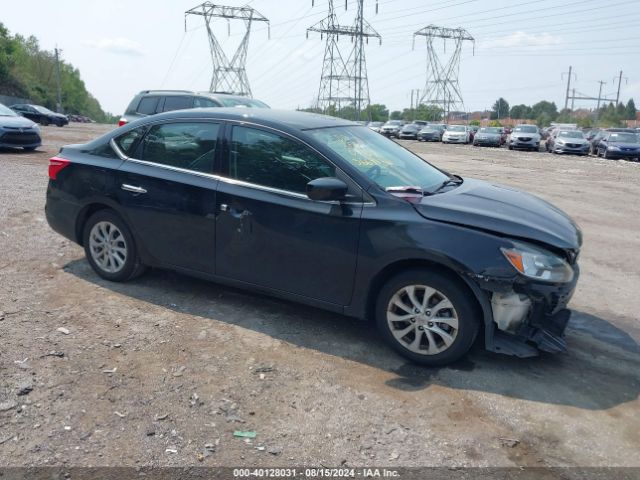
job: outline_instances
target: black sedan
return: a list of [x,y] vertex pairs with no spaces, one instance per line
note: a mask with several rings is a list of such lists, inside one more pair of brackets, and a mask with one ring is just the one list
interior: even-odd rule
[[442,365],[464,356],[481,331],[486,349],[523,357],[536,355],[541,350],[556,352],[565,349],[563,334],[571,312],[566,308],[579,278],[577,259],[582,242],[580,230],[566,214],[541,199],[516,190],[446,173],[367,127],[333,117],[275,110],[201,109],[170,112],[132,122],[89,143],[66,146],[50,162],[45,215],[52,229],[83,246],[88,261],[98,275],[112,281],[125,281],[142,273],[147,266],[170,269],[242,288],[255,290],[361,319],[374,319],[386,341],[401,354],[421,364]]
[[597,149],[597,155],[607,159],[640,159],[640,140],[637,133],[623,132],[610,132],[600,140]]
[[411,123],[413,124],[408,124],[402,127],[398,135],[399,139],[410,139],[417,140],[419,131],[424,127],[422,125]]
[[504,138],[503,131],[501,127],[482,127],[475,135],[472,143],[474,147],[475,146],[489,146],[500,147],[504,142]]
[[40,129],[35,123],[25,118],[18,115],[12,110],[0,103],[0,148],[23,148],[30,151],[35,149],[41,145]]
[[417,138],[420,141],[433,141],[440,142],[442,139],[443,129],[433,126],[427,125],[422,128],[418,133]]
[[62,114],[56,113],[40,105],[24,104],[16,104],[9,107],[19,114],[31,120],[44,126],[51,124],[61,127],[69,123],[68,117]]

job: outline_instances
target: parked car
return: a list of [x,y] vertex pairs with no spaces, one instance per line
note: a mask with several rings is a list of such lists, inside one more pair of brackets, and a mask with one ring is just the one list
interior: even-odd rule
[[580,130],[565,130],[561,129],[554,132],[554,134],[546,141],[546,151],[553,153],[561,153],[583,155],[587,155],[589,152],[590,145]]
[[51,124],[57,125],[59,127],[69,124],[69,120],[65,115],[54,112],[40,105],[24,104],[15,104],[9,107],[17,113],[31,120],[44,126]]
[[640,141],[637,133],[625,132],[608,132],[600,141],[598,145],[597,155],[606,159],[640,159]]
[[399,138],[399,134],[400,130],[405,123],[405,122],[398,120],[388,120],[381,128],[379,132],[388,137],[392,137]]
[[590,141],[590,149],[589,153],[593,155],[597,155],[600,142],[605,136],[612,132],[619,132],[636,133],[635,129],[627,128],[622,128],[612,127],[614,128],[601,129],[594,135]]
[[86,144],[65,146],[50,161],[45,213],[51,228],[84,247],[88,262],[98,275],[110,281],[125,281],[141,274],[146,266],[170,269],[231,285],[251,289],[363,319],[375,319],[384,339],[403,356],[422,364],[443,365],[464,356],[481,330],[486,349],[525,357],[536,355],[539,350],[555,352],[565,349],[563,334],[571,313],[567,308],[580,272],[576,263],[582,241],[581,231],[566,214],[537,197],[488,183],[445,173],[399,145],[362,126],[340,119],[305,113],[259,109],[243,112],[233,109],[167,112],[114,130]]
[[384,122],[373,121],[368,124],[368,127],[372,130],[378,133],[380,133],[380,130],[381,128],[384,124]]
[[436,126],[432,125],[426,125],[418,132],[417,139],[420,141],[435,141],[439,142],[442,140],[442,136],[444,131]]
[[184,90],[143,90],[133,98],[117,125],[121,126],[136,119],[163,112],[184,109],[218,107],[268,108],[269,106],[258,100],[243,96],[222,93],[196,92]]
[[524,124],[522,125],[516,125],[509,135],[508,146],[509,150],[518,149],[530,150],[535,151],[539,151],[541,139],[541,136],[537,126],[533,125]]
[[500,147],[504,142],[503,131],[501,127],[481,127],[474,137],[473,141],[473,145],[476,146],[486,145],[489,146]]
[[11,109],[0,103],[0,148],[22,148],[28,151],[34,150],[41,145],[40,129],[37,124],[27,118],[23,117],[19,115]]
[[469,131],[467,126],[463,125],[449,125],[443,134],[442,143],[461,143],[468,144],[470,140],[470,136]]
[[412,139],[417,140],[418,133],[422,128],[422,126],[418,124],[413,123],[409,124],[403,126],[398,134],[398,138],[403,139]]

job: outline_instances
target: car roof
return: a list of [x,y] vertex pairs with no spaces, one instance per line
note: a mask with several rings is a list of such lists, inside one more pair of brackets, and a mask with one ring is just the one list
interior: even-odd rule
[[225,120],[252,122],[274,127],[280,127],[285,126],[292,130],[303,130],[341,126],[363,126],[354,122],[342,119],[314,113],[271,109],[234,107],[224,108],[204,108],[170,111],[149,116],[131,123],[131,125],[173,119],[197,119],[207,118]]

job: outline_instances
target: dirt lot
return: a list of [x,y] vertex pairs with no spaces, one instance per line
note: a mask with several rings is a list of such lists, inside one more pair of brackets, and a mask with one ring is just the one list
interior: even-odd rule
[[[371,325],[317,310],[227,288],[167,272],[153,271],[128,284],[112,284],[97,278],[83,258],[83,250],[49,230],[43,214],[48,160],[62,144],[86,141],[110,127],[73,124],[65,128],[45,127],[46,144],[36,153],[0,152],[0,465],[244,465],[533,466],[640,466],[640,325],[640,267],[636,259],[640,248],[640,163],[411,142],[405,144],[448,171],[524,188],[551,201],[570,213],[584,229],[585,244],[581,259],[582,277],[571,307],[576,311],[568,332],[569,353],[524,360],[489,354],[476,347],[468,357],[451,368],[428,369],[412,366],[384,346]],[[234,438],[234,430],[257,431],[255,439]]]

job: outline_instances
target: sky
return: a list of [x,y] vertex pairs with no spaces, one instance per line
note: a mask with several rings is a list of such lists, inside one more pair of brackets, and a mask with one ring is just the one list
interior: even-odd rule
[[[378,14],[373,0],[365,0],[365,19],[382,37],[382,46],[374,41],[365,46],[371,103],[382,103],[394,111],[410,106],[411,90],[425,88],[428,51],[423,37],[412,47],[413,33],[428,25],[466,29],[475,39],[475,49],[469,41],[463,47],[458,80],[467,111],[489,109],[498,97],[503,97],[511,104],[532,104],[545,98],[563,107],[569,66],[573,66],[572,88],[586,96],[598,96],[599,81],[604,81],[603,96],[615,99],[619,72],[623,70],[620,99],[625,103],[632,97],[640,105],[640,0],[399,0],[378,0]],[[43,49],[61,48],[63,59],[78,68],[87,87],[107,111],[120,115],[138,91],[157,88],[204,91],[209,89],[212,71],[207,34],[202,17],[190,17],[185,24],[184,12],[202,2],[198,0],[23,0],[3,4],[1,20],[12,33],[37,36]],[[306,29],[328,16],[326,0],[290,0],[219,0],[223,5],[240,6],[248,4],[270,20],[270,38],[265,23],[253,23],[246,69],[254,96],[275,108],[291,109],[311,106],[317,96],[326,41],[314,32],[306,36]],[[245,32],[243,21],[214,21],[211,27],[230,58]],[[357,0],[334,0],[340,24],[353,24]],[[452,42],[435,44],[444,62],[452,52]],[[576,101],[575,107],[593,108],[596,102]],[[348,51],[352,44],[345,36],[339,43]]]

